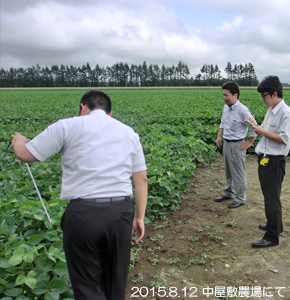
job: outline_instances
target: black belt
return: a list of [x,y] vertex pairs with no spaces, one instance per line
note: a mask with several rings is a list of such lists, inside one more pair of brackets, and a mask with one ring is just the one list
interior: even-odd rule
[[237,142],[245,140],[246,139],[232,140],[224,139],[225,141],[230,142]]
[[125,200],[129,200],[132,198],[129,196],[119,196],[121,197],[117,197],[99,198],[79,198],[71,200],[70,202],[76,203],[85,202],[92,202],[101,203],[112,202]]
[[[285,158],[285,156],[283,155],[270,155],[266,154],[266,157],[273,158]],[[258,157],[261,158],[265,156],[264,154],[259,154]]]

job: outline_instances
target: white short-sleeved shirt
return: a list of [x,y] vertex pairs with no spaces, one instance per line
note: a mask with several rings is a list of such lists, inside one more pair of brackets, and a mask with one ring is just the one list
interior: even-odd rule
[[89,198],[123,196],[132,196],[132,190],[131,177],[133,173],[146,170],[145,160],[142,147],[138,136],[133,129],[108,115],[102,110],[94,110],[89,115],[70,118],[60,120],[46,128],[44,131],[26,144],[27,148],[40,162],[61,151],[62,159],[62,182],[61,199]]
[[269,107],[267,111],[263,122],[261,125],[265,130],[274,133],[278,133],[281,138],[285,144],[281,144],[273,141],[263,136],[261,138],[255,149],[256,154],[265,154],[277,156],[280,155],[287,156],[290,148],[290,109],[288,105],[283,100],[273,108]]
[[[224,105],[220,126],[223,130],[223,139],[236,140],[245,139],[248,131],[248,127],[242,123],[246,118],[252,118],[254,119],[249,109],[238,100],[233,106]],[[257,137],[255,132],[251,127],[250,132],[250,137]]]

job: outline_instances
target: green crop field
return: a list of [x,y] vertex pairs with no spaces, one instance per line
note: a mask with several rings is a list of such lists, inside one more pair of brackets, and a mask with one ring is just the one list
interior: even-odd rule
[[[19,161],[14,155],[11,147],[7,148],[11,134],[17,131],[31,139],[54,121],[77,115],[79,110],[79,100],[86,90],[77,89],[49,90],[30,90],[0,90],[0,146],[1,150],[0,163],[1,170],[0,179],[0,298],[4,300],[59,299],[73,299],[70,289],[64,254],[62,248],[62,234],[59,224],[66,202],[59,200],[61,169],[59,154],[43,163],[31,163],[31,170],[52,219],[51,226],[43,210],[25,164]],[[176,210],[181,200],[183,192],[188,188],[190,179],[196,167],[211,162],[219,153],[215,143],[224,102],[221,89],[104,89],[111,97],[113,104],[113,117],[132,127],[140,136],[146,158],[149,184],[149,194],[146,221],[149,222],[163,215],[167,209]],[[251,109],[258,123],[262,122],[266,109],[255,89],[242,89],[240,100]],[[285,90],[284,95],[288,103],[290,102],[290,90]]]

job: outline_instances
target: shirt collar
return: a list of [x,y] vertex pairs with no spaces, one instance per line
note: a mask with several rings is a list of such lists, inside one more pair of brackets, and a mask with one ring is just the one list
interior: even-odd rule
[[279,104],[276,105],[273,109],[271,108],[274,115],[278,114],[277,113],[284,104],[284,102],[285,104],[284,99],[282,99]]
[[236,108],[237,106],[238,108],[239,103],[240,103],[238,99],[237,102],[231,106],[228,106],[228,109],[231,110],[235,110]]
[[91,115],[107,115],[105,111],[100,109],[96,109],[92,111],[88,114]]

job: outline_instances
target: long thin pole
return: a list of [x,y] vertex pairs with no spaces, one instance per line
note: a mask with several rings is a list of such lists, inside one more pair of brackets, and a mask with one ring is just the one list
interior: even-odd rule
[[33,175],[29,166],[27,162],[26,164],[26,168],[27,166],[28,171],[33,182],[35,188],[37,192],[39,198],[42,204],[44,210],[47,216],[50,223],[52,224],[51,218],[50,217],[43,200],[39,191],[36,183],[34,179]]

